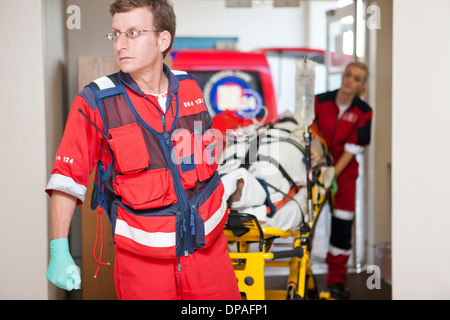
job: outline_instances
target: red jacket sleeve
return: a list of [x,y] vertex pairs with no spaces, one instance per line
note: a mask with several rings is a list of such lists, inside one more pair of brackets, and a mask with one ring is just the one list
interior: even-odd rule
[[58,148],[50,178],[47,187],[45,191],[51,196],[53,190],[61,191],[70,194],[78,199],[78,205],[83,204],[89,181],[89,176],[98,161],[102,136],[94,127],[77,109],[81,109],[102,131],[103,127],[100,115],[97,110],[93,110],[79,94],[74,100],[68,117],[63,137]]

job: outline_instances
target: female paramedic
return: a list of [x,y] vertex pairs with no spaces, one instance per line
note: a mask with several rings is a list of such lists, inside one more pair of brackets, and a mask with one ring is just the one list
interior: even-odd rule
[[338,299],[346,299],[350,297],[349,291],[345,284],[346,280],[347,264],[351,248],[352,225],[354,220],[356,185],[356,180],[358,176],[358,164],[355,158],[356,154],[363,152],[365,146],[369,144],[371,132],[372,108],[359,98],[365,91],[365,85],[368,75],[368,70],[365,64],[358,62],[352,62],[346,66],[342,79],[341,87],[337,90],[317,95],[315,101],[315,121],[328,146],[334,162],[337,188],[331,226],[330,244],[326,259],[328,266],[327,284],[329,288],[331,296]]
[[118,73],[97,79],[83,89],[74,100],[46,191],[52,197],[52,239],[50,243],[51,256],[46,277],[56,285],[67,290],[80,289],[80,276],[69,251],[67,236],[75,206],[83,203],[91,171],[97,165],[93,194],[93,207],[106,211],[111,220],[115,247],[114,277],[118,299],[241,299],[228,251],[227,242],[222,230],[227,218],[226,204],[223,199],[223,185],[217,173],[216,141],[211,127],[212,121],[204,103],[201,91],[194,78],[185,73],[173,72],[163,63],[163,59],[172,47],[175,34],[176,20],[172,5],[168,0],[117,0],[111,5],[112,29],[107,36],[113,43],[114,54],[120,69]]

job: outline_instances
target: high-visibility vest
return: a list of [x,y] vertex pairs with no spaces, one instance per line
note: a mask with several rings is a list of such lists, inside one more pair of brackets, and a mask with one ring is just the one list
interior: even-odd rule
[[[104,130],[103,149],[98,163],[91,205],[93,210],[98,206],[104,208],[111,220],[115,246],[142,256],[158,258],[172,258],[190,254],[201,248],[207,248],[222,230],[227,218],[227,208],[223,196],[224,188],[217,172],[216,142],[211,119],[203,100],[202,93],[194,78],[187,74],[175,74],[164,65],[164,71],[169,80],[168,108],[165,114],[158,110],[158,106],[154,106],[152,123],[145,122],[137,112],[130,100],[124,81],[135,83],[129,75],[121,72],[95,80],[84,89],[91,90],[95,96],[95,108],[99,108]],[[139,89],[139,94],[146,98]]]

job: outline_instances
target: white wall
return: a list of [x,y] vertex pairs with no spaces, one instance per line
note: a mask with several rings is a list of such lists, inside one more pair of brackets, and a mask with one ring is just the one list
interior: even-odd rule
[[47,178],[46,153],[46,132],[43,55],[42,12],[41,1],[31,0],[3,0],[1,4],[0,19],[0,30],[2,30],[2,49],[0,55],[2,77],[0,77],[0,95],[1,99],[0,118],[2,122],[0,129],[0,147],[2,154],[0,161],[2,172],[0,191],[2,207],[0,211],[0,255],[1,259],[0,274],[0,299],[46,299],[48,295],[48,286],[45,274],[48,262],[47,201],[44,192]]
[[[302,0],[299,7],[274,8],[272,1],[263,1],[253,0],[252,8],[226,8],[224,0],[209,1],[205,0],[173,0],[175,12],[177,16],[177,36],[184,37],[195,37],[202,36],[209,37],[238,37],[237,50],[248,51],[260,48],[275,47],[308,47],[326,50],[326,11],[337,8],[337,0],[306,1]],[[293,86],[295,71],[295,61],[285,61],[280,66],[277,58],[269,59],[274,80],[274,84],[278,99],[280,112],[294,109]],[[318,86],[318,92],[325,90],[325,86]]]
[[450,42],[448,41],[450,1],[446,0],[423,1],[419,0],[395,0],[393,5],[393,98],[392,195],[393,199],[392,218],[393,299],[450,299],[450,210],[449,193],[450,170],[447,168],[450,161],[450,106],[448,94],[450,63]]
[[263,1],[254,1],[253,7],[249,8],[225,8],[225,0],[217,0],[213,1],[203,0],[173,0],[174,7],[177,18],[177,36],[190,36],[194,37],[203,36],[217,36],[238,37],[238,50],[247,51],[263,47],[293,47],[302,45],[304,41],[304,28],[302,16],[304,11],[303,6],[291,8],[273,8],[271,1],[267,3]]
[[[42,4],[43,10],[42,14],[44,21],[43,23],[44,65],[45,103],[46,115],[45,113],[46,125],[46,150],[47,162],[46,173],[48,182],[55,157],[56,151],[61,139],[66,117],[65,102],[65,98],[67,94],[66,65],[65,37],[66,23],[66,8],[62,0],[42,0]],[[65,299],[66,291],[59,289],[48,281],[49,293],[48,297],[51,299]],[[51,203],[46,194],[37,193]],[[73,251],[73,246],[71,243],[71,251]],[[48,224],[50,227],[50,220]]]
[[305,41],[305,46],[316,49],[326,50],[326,36],[327,26],[326,11],[336,9],[338,6],[338,0],[322,0],[320,1],[303,1],[302,4],[309,12],[304,16],[307,20],[305,25],[309,27],[306,28]]
[[63,120],[63,98],[65,93],[64,66],[65,62],[64,39],[63,3],[59,0],[4,0],[0,13],[0,30],[10,30],[14,26],[14,32],[5,32],[0,52],[1,70],[3,75],[0,80],[0,93],[1,99],[0,116],[3,121],[0,127],[0,147],[2,151],[0,166],[3,170],[0,190],[2,207],[0,214],[2,222],[0,226],[0,299],[33,299],[64,298],[64,293],[48,282],[45,276],[48,264],[49,252],[49,201],[44,191],[64,125]]
[[366,259],[367,265],[376,264],[381,267],[381,277],[391,283],[391,268],[389,254],[382,254],[382,248],[388,247],[391,242],[391,174],[392,110],[392,5],[392,0],[369,0],[366,6],[377,5],[380,9],[380,29],[370,29],[365,26],[367,46],[365,60],[369,68],[369,75],[366,100],[373,109],[372,132],[371,142],[365,153],[365,179],[366,183],[364,187],[367,195],[364,209],[367,213],[366,218],[366,246],[367,252]]

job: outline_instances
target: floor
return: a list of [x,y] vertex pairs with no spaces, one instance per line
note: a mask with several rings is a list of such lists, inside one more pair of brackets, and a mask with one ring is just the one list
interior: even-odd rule
[[[369,278],[372,274],[364,272],[358,273],[354,272],[348,274],[347,286],[350,291],[350,300],[391,300],[391,286],[383,280],[380,280],[378,288],[369,289],[367,283],[372,284]],[[282,290],[286,288],[287,276],[283,275],[274,275],[266,277],[265,289],[274,290]],[[319,292],[326,290],[326,282],[325,284],[326,274],[315,275],[315,276]]]
[[[350,300],[392,300],[390,280],[390,260],[383,259],[375,261],[379,265],[388,281],[384,281],[383,278],[378,279],[378,284],[373,289],[375,282],[372,272],[367,272],[367,267],[361,267],[360,270],[349,266],[348,276],[348,280],[346,284],[350,291]],[[264,272],[265,278],[265,286],[266,290],[285,290],[287,285],[288,270],[284,268],[265,268]],[[316,280],[318,291],[322,292],[327,290],[326,279],[327,265],[321,257],[311,255],[312,271]],[[278,250],[288,250],[292,245],[289,239],[277,239],[273,246]],[[251,246],[255,244],[250,244],[250,251],[253,251]]]
[[[371,274],[363,271],[364,272],[349,272],[347,285],[351,295],[350,300],[391,300],[391,285],[381,279],[379,288],[369,289],[367,285],[368,281],[370,284],[370,278]],[[272,274],[269,273],[265,279],[265,287],[269,290],[285,290],[287,283],[287,275],[278,273],[276,272]],[[316,274],[315,276],[318,289],[319,292],[326,290],[326,274]],[[81,290],[76,290],[68,293],[67,299],[72,300],[82,300]]]

